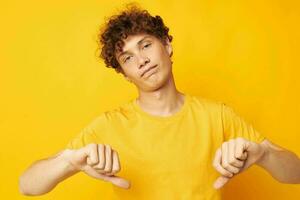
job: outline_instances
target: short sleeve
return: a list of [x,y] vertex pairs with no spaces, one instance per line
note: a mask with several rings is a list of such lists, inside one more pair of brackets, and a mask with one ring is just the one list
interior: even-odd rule
[[233,110],[233,108],[229,106],[222,102],[221,107],[221,115],[222,119],[223,131],[225,141],[239,137],[242,137],[249,140],[257,143],[261,143],[265,138],[262,134],[255,129],[254,129],[253,125],[246,121]]
[[81,129],[81,131],[67,143],[66,148],[69,149],[78,149],[85,146],[90,143],[101,143],[101,135],[105,133],[106,129],[107,122],[105,113],[92,120],[88,125]]

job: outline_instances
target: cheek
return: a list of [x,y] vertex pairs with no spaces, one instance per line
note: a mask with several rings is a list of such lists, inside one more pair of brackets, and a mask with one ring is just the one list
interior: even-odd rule
[[139,82],[140,80],[139,74],[137,70],[134,70],[133,68],[131,69],[127,69],[125,72],[126,76],[132,80],[134,82]]
[[153,54],[153,60],[154,58],[153,62],[154,61],[160,62],[163,66],[167,66],[165,65],[169,66],[171,63],[171,62],[168,52],[163,47],[161,48],[157,48],[153,51],[157,51],[155,52],[157,53]]

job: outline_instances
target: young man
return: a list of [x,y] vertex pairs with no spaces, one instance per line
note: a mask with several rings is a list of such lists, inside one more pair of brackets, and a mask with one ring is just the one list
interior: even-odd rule
[[168,33],[168,29],[159,16],[152,17],[147,11],[133,7],[111,18],[101,33],[100,40],[102,47],[101,55],[107,66],[113,68],[136,86],[139,94],[137,99],[128,102],[113,110],[105,112],[99,116],[88,125],[68,144],[66,149],[53,157],[35,162],[28,168],[20,178],[20,191],[26,195],[40,195],[49,192],[60,182],[74,174],[81,171],[92,177],[112,183],[115,196],[124,199],[221,199],[219,189],[233,177],[255,164],[264,168],[277,180],[284,183],[300,183],[300,160],[295,154],[271,143],[228,106],[223,103],[182,93],[176,89],[172,72],[172,48],[171,44],[172,38]]

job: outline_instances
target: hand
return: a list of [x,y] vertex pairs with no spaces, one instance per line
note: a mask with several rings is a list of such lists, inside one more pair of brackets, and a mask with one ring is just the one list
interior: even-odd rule
[[223,143],[221,147],[217,149],[213,163],[214,168],[222,175],[214,182],[214,186],[217,190],[222,187],[233,177],[237,174],[245,170],[258,161],[263,156],[265,151],[262,145],[250,141],[243,138],[236,138]]
[[119,172],[121,168],[119,160],[118,153],[111,148],[110,145],[98,144],[94,144],[89,144],[79,149],[75,150],[70,150],[70,156],[68,162],[76,169],[74,170],[79,170],[84,172],[88,175],[94,178],[99,179],[113,183],[115,185],[128,190],[130,186],[130,182],[120,177],[114,175]]

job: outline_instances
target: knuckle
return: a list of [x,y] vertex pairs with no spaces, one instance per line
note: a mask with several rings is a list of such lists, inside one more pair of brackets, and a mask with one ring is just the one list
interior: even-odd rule
[[242,155],[239,155],[235,157],[238,159],[242,159],[243,158]]
[[108,167],[104,169],[105,173],[111,173],[112,169],[109,167]]
[[101,163],[97,165],[97,169],[103,170],[105,167],[106,166],[102,163]]
[[236,157],[236,158],[241,159],[245,156],[241,153],[243,152],[241,152],[237,154]]
[[90,164],[93,165],[97,164],[97,161],[94,159],[90,159]]
[[99,168],[104,169],[105,165],[106,162],[104,158],[102,158],[101,160],[100,158],[99,164]]
[[227,169],[229,165],[227,164],[229,163],[223,163],[222,166],[226,169]]
[[107,171],[111,171],[112,169],[112,167],[110,163],[106,165],[105,164],[104,170]]
[[103,162],[99,165],[99,169],[104,169],[105,167],[105,163]]
[[224,166],[228,166],[228,161],[226,159],[222,159],[221,165]]
[[99,162],[98,158],[96,158],[92,161],[92,165],[97,165]]
[[238,162],[237,166],[238,164],[238,167],[242,168],[240,167],[243,167],[244,163],[242,162]]
[[228,177],[232,176],[232,174],[228,171],[224,169],[220,172],[220,173],[225,176]]
[[225,173],[224,172],[224,169],[221,168],[223,167],[217,166],[216,165],[216,170],[221,174]]
[[217,166],[216,169],[218,172],[224,176],[228,177],[232,177],[233,174],[231,173],[221,166]]
[[239,158],[240,157],[240,153],[238,152],[237,151],[234,155],[235,158]]
[[229,164],[231,165],[235,164],[235,159],[229,159]]
[[239,169],[237,168],[235,168],[233,173],[235,174],[239,173]]
[[228,177],[232,177],[233,175],[233,174],[227,171],[226,170],[226,174],[223,174]]

